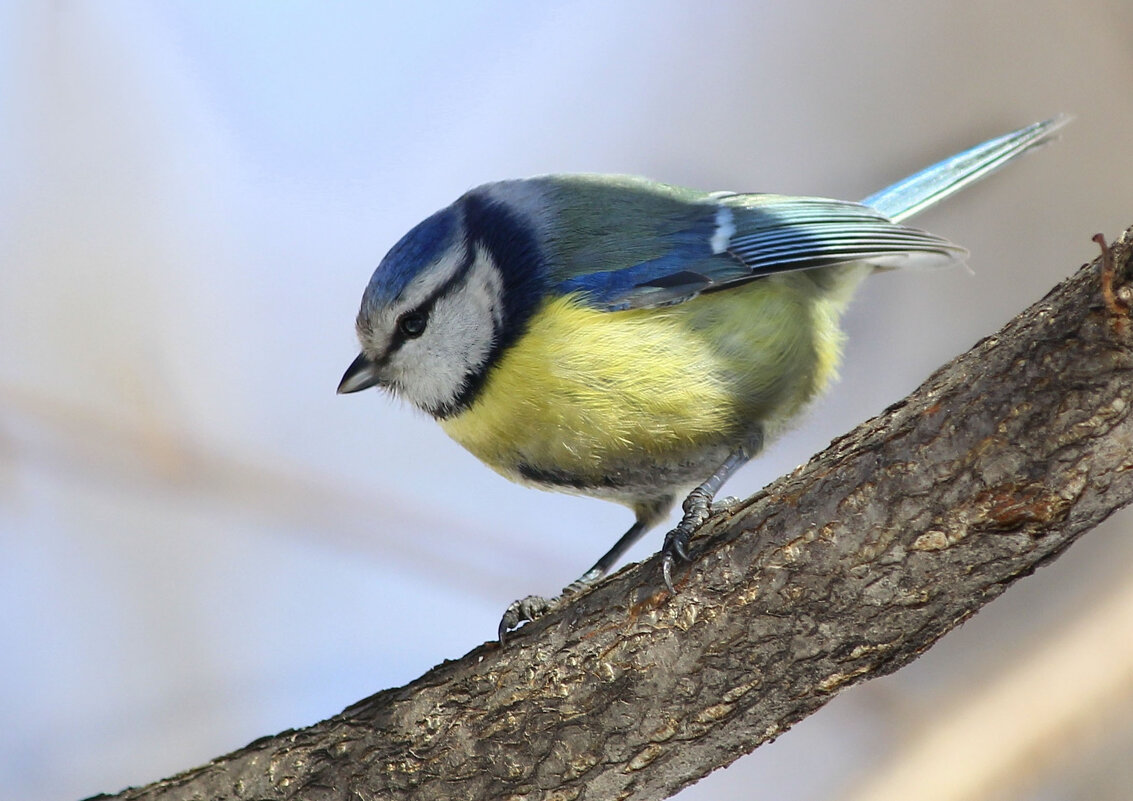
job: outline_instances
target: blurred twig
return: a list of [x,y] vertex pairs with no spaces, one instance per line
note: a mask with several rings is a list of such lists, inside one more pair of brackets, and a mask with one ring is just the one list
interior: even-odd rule
[[[1064,282],[999,332],[934,374],[916,392],[741,505],[711,519],[696,542],[699,558],[681,577],[675,598],[662,591],[655,559],[622,571],[562,611],[525,628],[505,651],[489,643],[403,687],[384,691],[311,728],[270,737],[180,776],[122,794],[120,798],[187,798],[652,799],[666,796],[778,735],[845,687],[904,666],[1015,581],[1056,557],[1086,531],[1133,498],[1133,336],[1112,318],[1122,309],[1103,302],[1097,263]],[[1129,291],[1129,231],[1113,248],[1113,291]]]

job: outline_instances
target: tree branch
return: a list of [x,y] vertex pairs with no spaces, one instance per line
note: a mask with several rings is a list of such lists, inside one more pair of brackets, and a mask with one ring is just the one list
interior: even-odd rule
[[1129,306],[1132,228],[1112,250],[1115,271],[1103,298],[1098,262],[1082,269],[997,333],[941,369],[909,397],[840,439],[805,465],[705,525],[694,542],[697,560],[679,576],[677,597],[663,591],[656,559],[629,566],[561,611],[523,629],[504,650],[487,643],[457,661],[444,663],[405,687],[383,691],[308,729],[268,737],[194,770],[117,796],[122,799],[401,799],[654,799],[666,796],[772,739],[852,684],[893,671],[909,662],[1017,580],[1058,556],[1081,535],[1133,498],[1133,337],[1123,319]]

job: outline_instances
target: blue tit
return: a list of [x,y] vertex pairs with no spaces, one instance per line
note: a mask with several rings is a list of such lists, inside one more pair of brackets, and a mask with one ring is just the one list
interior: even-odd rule
[[601,578],[642,534],[665,518],[676,498],[684,498],[684,517],[665,538],[662,550],[663,577],[671,592],[675,560],[686,560],[689,535],[708,517],[715,494],[729,477],[783,430],[833,379],[844,339],[838,321],[859,282],[874,271],[905,267],[930,268],[961,262],[967,251],[944,239],[901,222],[1052,137],[1067,119],[1060,117],[996,138],[936,164],[857,203],[823,198],[697,191],[625,176],[553,175],[481,185],[415,226],[383,258],[364,291],[356,325],[361,351],[340,380],[339,394],[380,386],[432,415],[452,438],[497,472],[518,483],[616,501],[634,510],[635,522],[607,553],[555,599],[532,596],[511,604],[500,623],[499,636]]

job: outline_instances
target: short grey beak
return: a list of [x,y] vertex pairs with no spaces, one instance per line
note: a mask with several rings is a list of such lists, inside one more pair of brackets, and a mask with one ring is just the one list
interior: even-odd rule
[[375,386],[379,381],[377,366],[363,354],[359,354],[346,370],[337,389],[337,394],[346,394],[355,392]]

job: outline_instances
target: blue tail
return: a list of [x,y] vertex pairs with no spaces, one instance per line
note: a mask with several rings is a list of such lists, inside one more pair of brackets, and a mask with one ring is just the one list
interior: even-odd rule
[[1060,115],[1051,119],[1033,124],[1012,133],[990,140],[935,164],[864,199],[861,203],[877,210],[894,222],[901,221],[980,179],[1022,154],[1051,140],[1057,131],[1072,119],[1066,115]]

